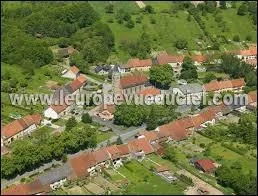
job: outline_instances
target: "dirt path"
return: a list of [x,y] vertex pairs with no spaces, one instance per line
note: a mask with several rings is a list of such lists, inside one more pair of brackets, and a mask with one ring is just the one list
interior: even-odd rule
[[146,6],[143,1],[136,1],[136,4],[141,8],[145,8]]
[[187,191],[184,193],[187,195],[198,195],[200,194],[196,191],[200,188],[202,188],[208,191],[208,194],[206,195],[224,195],[223,193],[209,184],[205,182],[199,178],[193,175],[187,171],[185,170],[181,170],[177,172],[179,175],[182,174],[192,179],[194,184],[194,187],[189,187]]

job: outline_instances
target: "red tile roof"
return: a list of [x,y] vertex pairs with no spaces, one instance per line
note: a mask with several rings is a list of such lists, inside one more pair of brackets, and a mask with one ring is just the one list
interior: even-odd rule
[[51,105],[50,108],[51,108],[58,114],[64,111],[69,105],[68,105],[64,103],[65,104],[59,105]]
[[156,131],[144,131],[142,135],[144,135],[147,140],[151,142],[152,141],[158,140],[158,135]]
[[107,151],[107,148],[105,147],[103,148],[102,148],[94,152],[93,153],[94,158],[97,164],[108,160],[110,159],[110,157]]
[[148,67],[152,65],[152,61],[151,59],[147,59],[141,60],[137,58],[135,59],[129,59],[127,63],[127,67],[129,68],[140,67]]
[[166,53],[162,53],[158,55],[157,56],[157,63],[160,65],[162,65],[170,63],[182,63],[184,58],[184,56],[180,55],[169,55]]
[[148,80],[148,79],[145,75],[141,74],[131,74],[126,76],[125,76],[121,78],[120,83],[122,89],[134,86],[145,84]]
[[85,153],[81,155],[72,158],[67,162],[69,162],[75,174],[78,178],[89,175],[87,169],[95,165],[95,160],[92,152],[88,152],[90,153]]
[[248,93],[248,101],[249,105],[251,103],[257,102],[257,91],[252,91]]
[[144,138],[139,138],[141,139],[136,139],[129,142],[128,141],[128,146],[131,152],[138,152],[142,151],[146,154],[149,154],[155,151],[153,149],[152,147],[148,141]]
[[186,129],[194,127],[194,125],[191,118],[189,117],[185,117],[187,118],[183,118],[176,121],[181,125],[179,126],[181,126],[185,128]]
[[110,155],[111,157],[111,159],[116,159],[120,157],[120,152],[116,145],[114,145],[106,147],[106,149]]
[[226,80],[218,82],[219,89],[225,89],[232,88],[232,84],[230,80]]
[[30,190],[27,184],[17,184],[19,185],[14,185],[8,188],[3,190],[2,192],[1,190],[1,195],[28,195],[32,194],[30,192]]
[[80,71],[78,67],[74,65],[73,65],[70,70],[75,74],[76,74]]
[[203,63],[203,62],[207,61],[207,57],[202,55],[195,55],[191,57],[194,62],[195,62],[195,61],[199,63]]
[[159,95],[161,93],[159,89],[153,87],[151,88],[144,89],[136,94],[140,95],[144,95],[143,96],[149,95],[156,96],[154,95]]
[[205,121],[203,117],[204,116],[198,115],[191,117],[193,123],[195,128],[200,128],[200,125],[204,123]]
[[117,145],[117,149],[119,150],[121,156],[130,154],[130,151],[127,144],[123,144],[121,145]]
[[245,50],[241,50],[237,51],[237,54],[244,56],[253,56],[257,55],[257,51],[256,47],[250,47],[249,49]]
[[197,160],[195,163],[196,165],[197,163],[199,167],[200,166],[205,172],[210,171],[216,168],[213,161],[212,161],[208,159],[199,159],[201,160]]
[[87,78],[86,77],[81,75],[82,76],[80,76],[74,80],[70,83],[70,86],[73,91],[73,92],[80,88],[81,87],[87,82]]
[[216,91],[220,89],[219,86],[218,81],[217,80],[213,80],[208,83],[204,84],[204,87],[207,92]]
[[232,86],[234,88],[238,87],[242,87],[245,86],[245,82],[243,78],[239,78],[241,79],[235,79],[231,80]]
[[175,121],[173,121],[169,123],[161,126],[159,128],[159,134],[158,134],[160,138],[165,137],[170,137],[175,140],[182,140],[186,138],[188,133],[188,131],[181,126],[179,122]]
[[211,82],[204,84],[204,89],[205,87],[206,92],[217,91],[217,90],[221,90],[225,89],[230,88],[242,87],[245,86],[245,82],[243,78],[238,78],[240,79],[227,80],[219,81],[219,82],[216,80],[212,80]]
[[7,138],[9,138],[24,130],[25,129],[34,124],[38,125],[39,123],[40,125],[41,118],[40,114],[34,114],[32,115],[28,115],[20,119],[18,119],[6,125],[2,128],[2,135],[6,137]]

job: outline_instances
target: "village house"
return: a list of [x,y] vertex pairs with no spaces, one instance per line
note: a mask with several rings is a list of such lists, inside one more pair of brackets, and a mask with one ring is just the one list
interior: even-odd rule
[[72,179],[79,179],[84,178],[88,176],[92,176],[96,175],[96,172],[95,168],[96,162],[94,156],[92,152],[86,152],[81,155],[74,157],[68,160],[68,164],[69,164],[73,171],[69,178]]
[[94,114],[97,116],[106,121],[107,120],[112,120],[114,116],[115,109],[115,105],[113,104],[103,104],[98,107],[100,108],[96,110],[98,111]]
[[113,65],[99,65],[95,67],[94,72],[100,75],[104,75],[109,73],[109,71],[115,66]]
[[79,77],[80,73],[80,71],[77,66],[76,67],[75,65],[71,67],[70,70],[65,70],[61,73],[64,74],[61,76],[67,78],[72,79],[77,79],[75,78]]
[[225,91],[241,92],[244,86],[245,86],[245,82],[243,78],[238,78],[240,79],[225,80],[221,81],[213,80],[208,83],[204,84],[204,86],[203,86],[206,92],[215,92],[219,93]]
[[158,101],[162,101],[162,97],[158,97],[158,95],[161,95],[161,93],[160,89],[158,89],[154,87],[146,87],[148,88],[144,89],[137,93],[138,96],[143,96],[146,101],[145,103],[150,105],[151,104],[155,103],[155,98]]
[[195,164],[194,162],[195,167],[201,170],[206,173],[211,173],[215,171],[216,170],[216,166],[215,166],[214,162],[208,159],[200,159],[196,161],[195,160]]
[[197,83],[190,83],[192,84],[181,85],[177,88],[172,88],[172,93],[175,94],[176,94],[185,98],[187,97],[189,102],[190,100],[191,102],[191,98],[196,98],[201,99],[202,96],[204,91],[203,86]]
[[257,59],[248,59],[244,61],[246,62],[246,63],[250,65],[256,70],[257,68]]
[[112,164],[114,168],[118,168],[123,165],[122,160],[119,149],[118,150],[117,145],[113,145],[111,146],[107,146],[106,149],[109,154],[109,155],[111,159]]
[[138,160],[143,160],[147,154],[153,153],[154,151],[150,143],[144,138],[139,138],[141,139],[136,139],[128,142],[128,147],[132,155],[132,157]]
[[39,181],[42,186],[48,188],[50,187],[50,190],[55,190],[63,186],[64,184],[68,179],[68,178],[72,173],[73,172],[71,166],[70,168],[69,164],[65,163],[65,164],[61,166],[47,172],[40,175],[38,178]]
[[131,159],[131,154],[129,148],[127,144],[120,144],[122,145],[118,145],[116,146],[119,151],[121,160],[124,162],[125,162]]
[[195,66],[199,66],[206,62],[207,61],[207,57],[203,55],[195,55],[191,57],[192,60]]
[[248,93],[248,103],[247,108],[251,110],[253,110],[257,108],[257,91],[252,91]]
[[65,103],[65,98],[70,95],[73,95],[78,94],[83,90],[83,86],[86,84],[87,80],[84,76],[79,76],[79,77],[72,81],[70,84],[56,90],[53,97],[52,102],[52,104],[44,111],[44,115],[46,118],[53,119],[57,119],[61,117],[62,116],[66,115],[70,112],[73,107],[73,103],[72,101],[69,103]]
[[176,76],[180,75],[182,68],[182,66],[181,66],[183,62],[184,58],[184,56],[182,55],[169,55],[166,53],[162,53],[158,54],[156,58],[156,62],[158,65],[162,65],[169,64],[173,69],[174,73]]
[[153,63],[152,64],[152,59],[145,59],[141,60],[141,59],[136,58],[134,59],[129,59],[126,65],[121,66],[125,71],[126,72],[132,72],[137,70],[138,71],[149,71],[149,70],[151,67]]
[[110,156],[106,148],[104,148],[106,147],[102,148],[98,150],[93,152],[93,154],[95,162],[96,166],[95,164],[95,169],[98,171],[102,171],[102,168],[109,168],[110,166],[111,157]]
[[1,131],[1,147],[5,146],[3,145],[8,145],[15,140],[23,137],[26,135],[30,135],[36,129],[39,124],[40,126],[41,118],[40,114],[34,114],[32,115],[28,115],[20,119],[15,120],[4,126]]
[[135,94],[141,91],[146,88],[148,80],[148,79],[145,75],[137,73],[134,74],[126,75],[120,79],[120,89],[121,89],[123,94],[127,94],[127,95],[131,94]]
[[245,61],[245,60],[256,59],[257,59],[257,46],[255,45],[250,45],[248,49],[242,50],[241,50],[234,52],[238,58]]

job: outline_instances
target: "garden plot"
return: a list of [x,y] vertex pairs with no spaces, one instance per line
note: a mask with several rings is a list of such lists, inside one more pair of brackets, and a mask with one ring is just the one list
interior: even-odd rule
[[86,185],[83,186],[87,189],[87,190],[94,194],[99,195],[106,193],[105,192],[105,190],[99,186],[94,183],[90,183]]
[[113,184],[107,180],[100,176],[98,176],[94,178],[93,182],[97,184],[98,185],[103,188],[108,189],[112,192],[116,192],[120,190],[120,189]]
[[78,186],[73,186],[73,187],[66,190],[69,194],[74,195],[83,195],[88,194],[86,195],[91,194],[82,187]]

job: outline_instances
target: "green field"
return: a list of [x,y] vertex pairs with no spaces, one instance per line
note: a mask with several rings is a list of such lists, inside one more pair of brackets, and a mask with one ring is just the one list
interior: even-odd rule
[[[188,13],[183,11],[179,12],[174,17],[167,13],[160,13],[164,8],[168,8],[171,6],[171,2],[167,2],[157,3],[158,8],[156,14],[148,14],[140,13],[140,9],[135,2],[114,2],[114,14],[109,14],[105,13],[105,7],[107,4],[107,2],[90,2],[94,9],[99,13],[102,18],[102,21],[109,25],[115,36],[115,41],[117,52],[118,57],[123,61],[127,60],[130,56],[119,50],[119,47],[121,40],[134,40],[139,39],[144,30],[151,38],[151,45],[154,50],[166,50],[171,53],[173,53],[177,51],[174,45],[176,40],[183,38],[188,41],[190,50],[196,50],[201,49],[195,44],[195,39],[199,38],[202,34],[198,26],[194,21],[188,23],[187,19]],[[135,27],[131,29],[126,27],[122,24],[118,24],[115,18],[115,12],[121,8],[125,8],[128,12],[132,13],[132,18],[135,22],[136,17],[143,16],[142,23],[135,23]],[[150,19],[152,18],[156,20],[156,24],[151,24]],[[154,9],[156,7],[156,3],[152,2],[147,2],[153,4]],[[106,22],[111,19],[113,19],[113,23]]]
[[132,162],[126,164],[126,166],[121,167],[117,170],[123,175],[126,176],[127,179],[131,182],[127,189],[126,194],[149,194],[153,195],[164,194],[183,194],[183,190],[186,188],[184,184],[180,182],[176,182],[176,184],[170,184],[163,180],[158,176],[152,173],[142,165],[136,161],[132,161]]

